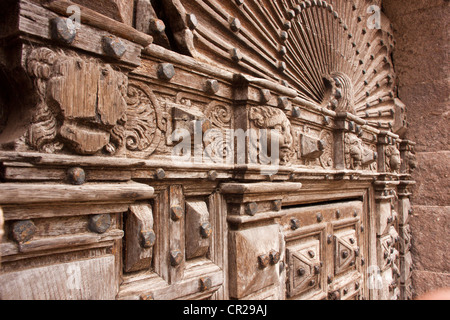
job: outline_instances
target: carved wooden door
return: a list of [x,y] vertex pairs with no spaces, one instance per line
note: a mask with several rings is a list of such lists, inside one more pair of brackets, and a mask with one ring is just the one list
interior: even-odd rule
[[[414,143],[405,139],[407,109],[398,98],[392,55],[395,45],[392,27],[381,12],[381,0],[228,0],[136,0],[47,0],[4,1],[0,19],[0,204],[4,222],[0,235],[0,295],[5,298],[46,299],[393,299],[411,297],[411,262],[409,222],[411,173],[415,166]],[[373,267],[390,283],[369,288],[369,269]]]
[[359,200],[339,203],[287,209],[281,223],[285,226],[287,275],[287,294],[288,298],[303,299],[311,298],[339,300],[358,299],[365,296],[365,276],[364,257],[367,253],[366,243],[368,243],[364,232],[364,218],[363,203]]

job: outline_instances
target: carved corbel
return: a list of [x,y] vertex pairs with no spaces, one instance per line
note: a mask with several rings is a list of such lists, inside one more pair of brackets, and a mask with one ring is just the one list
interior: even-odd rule
[[385,152],[386,156],[386,167],[388,172],[397,173],[399,172],[402,160],[401,161],[400,152],[395,145],[388,145]]
[[[294,145],[291,125],[285,113],[280,109],[267,106],[261,106],[259,107],[252,107],[249,112],[249,119],[252,124],[252,129],[255,129],[257,136],[263,130],[267,130],[267,152],[266,157],[270,154],[273,158],[270,148],[273,139],[278,139],[279,155],[279,162],[283,165],[288,164],[295,152],[293,146]],[[258,156],[261,163],[268,163],[267,159],[263,159],[264,155],[258,147]],[[261,141],[259,141],[257,145],[260,145]],[[258,137],[259,140],[262,137]]]
[[378,156],[377,152],[374,151],[364,146],[362,140],[354,134],[350,133],[345,133],[345,150],[346,168],[354,170],[359,169],[367,167],[376,162]]
[[300,134],[300,152],[301,158],[307,159],[311,159],[312,160],[321,157],[324,152],[326,146],[327,146],[325,141],[320,139],[308,136],[304,134]]
[[378,139],[377,150],[379,155],[378,164],[378,168],[379,172],[395,173],[399,173],[402,165],[402,161],[400,152],[397,146],[398,144],[395,137],[391,134],[385,131],[383,131],[378,134]]
[[156,236],[153,227],[153,215],[151,206],[145,204],[143,205],[135,205],[131,206],[127,216],[125,230],[125,256],[124,267],[126,272],[136,271],[150,268],[152,260],[153,248],[156,240]]
[[92,58],[82,58],[74,54],[59,52],[44,47],[31,49],[25,61],[26,70],[34,84],[34,89],[38,98],[36,102],[31,123],[18,148],[22,150],[37,150],[41,152],[54,153],[66,148],[83,155],[92,155],[103,151],[113,139],[110,131],[117,125],[126,121],[126,111],[127,105],[125,100],[128,81],[126,75],[113,69],[110,65],[102,64],[99,60]]
[[400,143],[400,152],[402,160],[401,166],[401,170],[399,170],[403,173],[410,174],[416,169],[417,165],[417,160],[414,147],[415,143],[412,142],[407,140],[405,140]]

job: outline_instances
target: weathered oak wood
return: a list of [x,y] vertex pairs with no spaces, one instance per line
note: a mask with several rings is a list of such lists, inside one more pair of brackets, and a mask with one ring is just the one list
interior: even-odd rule
[[[52,11],[49,11],[29,1],[20,1],[20,17],[18,25],[19,30],[24,34],[40,37],[48,40],[52,40],[51,29],[51,20],[60,16]],[[107,24],[102,27],[102,23],[99,23],[99,26],[82,25],[82,28],[78,29],[74,41],[70,44],[75,48],[81,49],[93,53],[101,55],[105,55],[103,48],[102,41],[103,37],[111,36],[112,30],[109,30]],[[140,63],[140,56],[143,45],[139,43],[135,43],[129,39],[131,35],[137,32],[134,28],[128,27],[135,31],[128,33],[124,31],[122,33],[129,36],[123,37],[123,41],[126,51],[120,60],[138,67]],[[62,14],[68,16],[64,8]],[[149,43],[149,39],[140,42]],[[107,18],[100,15],[102,17],[99,21]],[[96,29],[92,27],[100,27],[101,30]],[[120,24],[119,22],[112,20],[116,24]]]
[[130,206],[130,210],[127,216],[125,231],[127,235],[125,242],[125,271],[128,272],[141,270],[150,268],[152,260],[153,248],[156,240],[156,236],[153,229],[153,215],[151,207],[148,205],[135,205]]
[[87,184],[80,186],[49,184],[23,184],[5,183],[0,185],[1,194],[0,203],[5,204],[37,203],[60,202],[110,202],[120,200],[143,200],[152,198],[154,191],[152,187],[136,183],[110,184]]
[[[172,0],[22,0],[6,2],[1,20],[0,86],[6,90],[0,93],[0,205],[3,210],[4,229],[0,215],[0,258],[0,297],[23,299],[297,299],[322,300],[395,299],[410,297],[411,269],[410,199],[411,173],[416,165],[414,143],[404,139],[406,131],[406,106],[398,99],[392,54],[395,44],[393,31],[386,17],[382,16],[380,29],[367,26],[372,17],[366,8],[382,2],[253,0],[237,1],[199,0],[192,1]],[[390,281],[371,291],[371,268],[379,268],[381,277]],[[66,11],[71,4],[80,9],[81,26],[71,24],[74,11]]]
[[114,271],[114,257],[110,255],[104,257],[37,268],[33,268],[23,271],[6,273],[0,275],[0,280],[2,284],[0,287],[0,295],[2,299],[23,300],[66,300],[70,299],[81,300],[110,300],[114,299],[117,291],[117,277]]
[[[130,26],[116,21],[86,7],[80,6],[81,12],[81,20],[82,22],[110,32],[126,39],[137,43],[145,47],[149,45],[153,42],[153,38],[150,36],[138,31]],[[71,1],[59,0],[52,0],[44,4],[44,6],[62,15],[68,16],[67,9],[70,6],[75,4]]]

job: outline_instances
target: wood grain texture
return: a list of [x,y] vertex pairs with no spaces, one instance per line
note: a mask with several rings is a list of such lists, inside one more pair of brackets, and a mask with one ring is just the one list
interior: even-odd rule
[[[137,43],[145,47],[149,45],[153,42],[153,38],[149,35],[140,32],[128,25],[114,20],[86,7],[80,6],[81,12],[81,18],[82,22],[110,32],[126,39]],[[75,3],[63,0],[52,0],[45,4],[44,5],[48,8],[63,15],[67,15],[67,8]],[[126,18],[128,21],[130,14],[127,9]]]
[[[0,235],[0,298],[35,299],[257,299],[322,300],[395,299],[406,297],[411,278],[410,190],[412,169],[415,165],[413,143],[404,139],[406,108],[397,97],[396,78],[391,54],[395,46],[392,27],[383,15],[381,30],[367,27],[369,5],[381,5],[381,0],[325,1],[263,0],[228,1],[208,0],[126,0],[20,0],[5,6],[0,29],[5,34],[0,61],[0,84],[18,84],[0,97],[0,140],[15,129],[16,103],[8,97],[26,95],[30,99],[23,136],[0,146],[0,204],[3,210],[5,235]],[[212,161],[173,160],[174,133],[183,128],[192,134],[195,120],[202,121],[202,137],[195,137],[187,145],[202,147],[190,152]],[[262,146],[262,130],[269,130],[271,142],[279,141],[280,152],[274,173]],[[74,3],[81,8],[81,28],[74,32],[65,29],[66,8]],[[370,290],[368,283],[372,266],[392,279],[379,290]],[[238,146],[220,140],[222,134],[240,131],[247,135],[233,138]],[[226,152],[234,162],[220,161]],[[54,29],[57,21],[63,31]]]
[[[49,40],[52,40],[50,24],[50,20],[60,16],[56,13],[45,9],[29,1],[20,1],[20,17],[18,26],[20,31],[27,35],[35,36]],[[79,29],[75,39],[70,46],[101,55],[105,55],[102,45],[102,40],[104,36],[110,36],[114,29],[108,30],[108,24],[102,26],[102,22],[99,22],[100,30],[94,28],[97,27],[94,22],[92,27],[88,24]],[[127,50],[120,60],[134,66],[140,65],[140,56],[143,45],[139,43],[135,43],[128,38],[134,39],[133,35],[138,31],[130,27],[126,27],[134,31],[126,31],[119,32],[128,36],[123,38],[123,42]],[[146,34],[140,42],[147,44],[150,40]],[[70,16],[66,12],[67,5],[61,7],[63,12],[62,16]],[[106,17],[100,15],[99,21]],[[116,24],[120,24],[119,22],[112,20]]]
[[7,273],[0,275],[0,280],[2,284],[0,287],[0,295],[1,299],[10,300],[66,300],[70,299],[79,300],[110,300],[114,299],[117,291],[117,277],[114,271],[114,257],[110,255],[103,257],[55,265],[29,269],[23,271]]
[[169,241],[170,248],[169,257],[169,261],[171,260],[170,257],[173,253],[178,252],[181,254],[181,258],[179,262],[175,265],[170,262],[169,265],[169,269],[170,283],[175,283],[183,279],[184,272],[186,259],[185,248],[185,225],[186,221],[185,214],[185,204],[183,194],[183,190],[181,185],[173,185],[169,187],[169,197],[170,211],[174,207],[180,207],[182,215],[179,220],[170,219],[169,224],[169,230],[170,234]]
[[125,243],[125,272],[136,271],[146,269],[150,269],[152,261],[153,247],[155,239],[152,240],[152,244],[149,243],[147,247],[143,245],[143,233],[149,233],[148,236],[154,236],[153,225],[153,215],[151,206],[147,205],[135,205],[131,206],[127,217],[125,229],[126,236]]
[[[3,241],[4,231],[4,222],[3,211],[1,207],[0,208],[0,247]],[[0,254],[0,267],[1,265],[1,258],[2,254]]]
[[13,184],[5,183],[0,185],[1,194],[0,203],[5,204],[36,203],[45,203],[50,201],[55,202],[107,202],[116,201],[120,199],[125,200],[143,200],[152,198],[154,192],[153,188],[146,185],[135,183],[111,184],[87,184],[80,186],[49,184]]

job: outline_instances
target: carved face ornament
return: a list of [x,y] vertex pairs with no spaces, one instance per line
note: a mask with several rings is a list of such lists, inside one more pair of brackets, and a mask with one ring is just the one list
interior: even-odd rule
[[268,130],[268,138],[267,140],[268,150],[272,155],[272,150],[270,150],[272,144],[272,140],[278,140],[279,146],[280,164],[287,164],[292,156],[293,138],[291,131],[291,125],[286,115],[282,110],[270,107],[255,107],[250,110],[250,120],[252,120],[257,128]]

